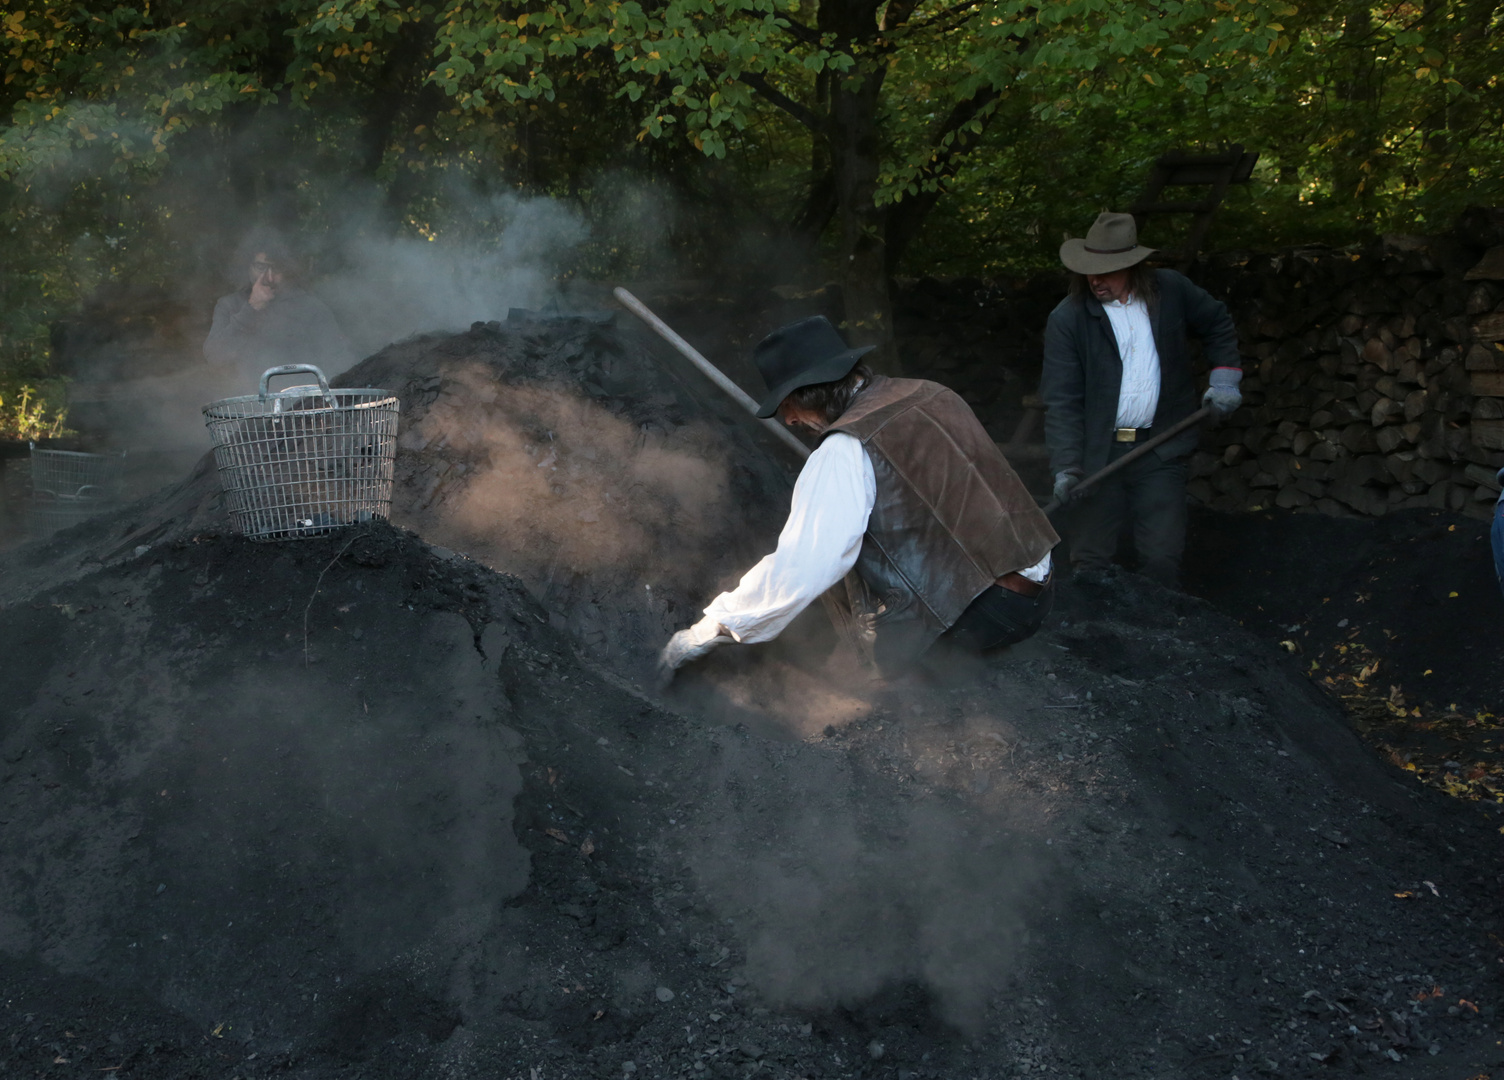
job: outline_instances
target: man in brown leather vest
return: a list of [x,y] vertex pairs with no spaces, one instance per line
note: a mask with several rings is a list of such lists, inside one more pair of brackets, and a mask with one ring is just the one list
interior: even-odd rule
[[934,382],[878,377],[859,362],[868,349],[850,349],[827,319],[816,317],[779,329],[758,344],[753,358],[770,389],[757,414],[811,430],[821,439],[796,482],[791,511],[776,549],[748,572],[736,588],[712,600],[700,622],[674,635],[659,657],[664,675],[726,642],[753,643],[775,638],[800,611],[855,567],[866,590],[863,604],[875,630],[875,656],[882,668],[914,658],[942,637],[977,650],[1015,643],[1035,632],[1053,603],[1050,552],[1060,538],[969,407],[957,394]]

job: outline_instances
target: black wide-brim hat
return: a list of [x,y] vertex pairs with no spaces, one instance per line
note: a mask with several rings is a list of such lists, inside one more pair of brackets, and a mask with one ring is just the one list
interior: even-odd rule
[[834,326],[824,316],[815,316],[783,327],[769,334],[754,348],[754,361],[770,390],[755,414],[760,418],[771,418],[788,394],[803,387],[839,380],[849,373],[863,356],[872,351],[876,346],[849,347]]

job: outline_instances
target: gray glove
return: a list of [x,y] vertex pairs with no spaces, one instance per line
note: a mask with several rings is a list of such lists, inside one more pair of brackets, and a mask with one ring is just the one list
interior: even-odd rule
[[1202,404],[1214,409],[1219,418],[1224,418],[1236,410],[1243,403],[1239,386],[1243,374],[1240,368],[1219,367],[1211,370],[1209,387],[1202,399]]
[[736,640],[724,632],[723,628],[712,620],[704,619],[692,626],[674,634],[660,653],[657,668],[660,689],[672,682],[677,670],[687,662],[701,658],[718,646]]
[[1079,468],[1071,468],[1060,471],[1054,477],[1053,498],[1062,505],[1068,503],[1072,498],[1075,487],[1080,483],[1083,474]]

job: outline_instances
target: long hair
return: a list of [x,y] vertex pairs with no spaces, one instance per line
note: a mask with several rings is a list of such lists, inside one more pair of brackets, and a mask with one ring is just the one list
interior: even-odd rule
[[[1152,306],[1157,298],[1157,292],[1154,271],[1142,261],[1129,268],[1128,289],[1133,296]],[[1078,301],[1092,295],[1089,286],[1086,274],[1072,273],[1069,294]]]
[[842,379],[802,387],[791,392],[785,398],[800,408],[816,412],[823,416],[827,424],[832,424],[842,415],[863,385],[872,378],[873,373],[865,364],[859,363]]

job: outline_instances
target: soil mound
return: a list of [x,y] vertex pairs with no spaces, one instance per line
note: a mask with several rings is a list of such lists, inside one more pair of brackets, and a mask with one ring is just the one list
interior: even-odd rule
[[1057,628],[949,685],[850,693],[847,712],[804,739],[776,710],[764,712],[766,735],[675,711],[707,685],[730,685],[768,658],[754,650],[710,664],[665,706],[587,663],[516,580],[385,525],[347,536],[265,546],[213,534],[162,543],[6,605],[0,678],[7,709],[0,750],[0,1069],[21,1076],[53,1067],[141,1076],[686,1076],[1228,1075],[1241,1071],[1303,1076],[1400,1058],[1396,1076],[1493,1065],[1499,837],[1451,800],[1405,785],[1362,748],[1289,660],[1196,602],[1118,575],[1081,582],[1066,594]]
[[395,516],[424,535],[384,525],[276,546],[228,537],[211,465],[155,497],[0,560],[0,1071],[153,1077],[710,1077],[1327,1076],[1333,1071],[1469,1076],[1504,1065],[1499,1052],[1501,835],[1471,807],[1424,788],[1364,748],[1294,655],[1196,601],[1119,573],[1068,582],[1043,634],[984,663],[939,665],[931,680],[881,688],[851,676],[817,612],[772,646],[714,653],[662,701],[643,695],[630,673],[725,580],[765,550],[783,521],[790,473],[763,435],[641,338],[602,319],[518,318],[399,344],[365,361],[342,381],[398,391],[404,407]]
[[630,665],[649,658],[670,633],[698,617],[698,606],[770,548],[781,526],[798,461],[675,353],[611,314],[549,318],[516,311],[507,323],[477,324],[469,333],[421,338],[385,349],[344,374],[339,384],[380,386],[398,394],[403,411],[392,519],[430,539],[521,578],[591,655]]

